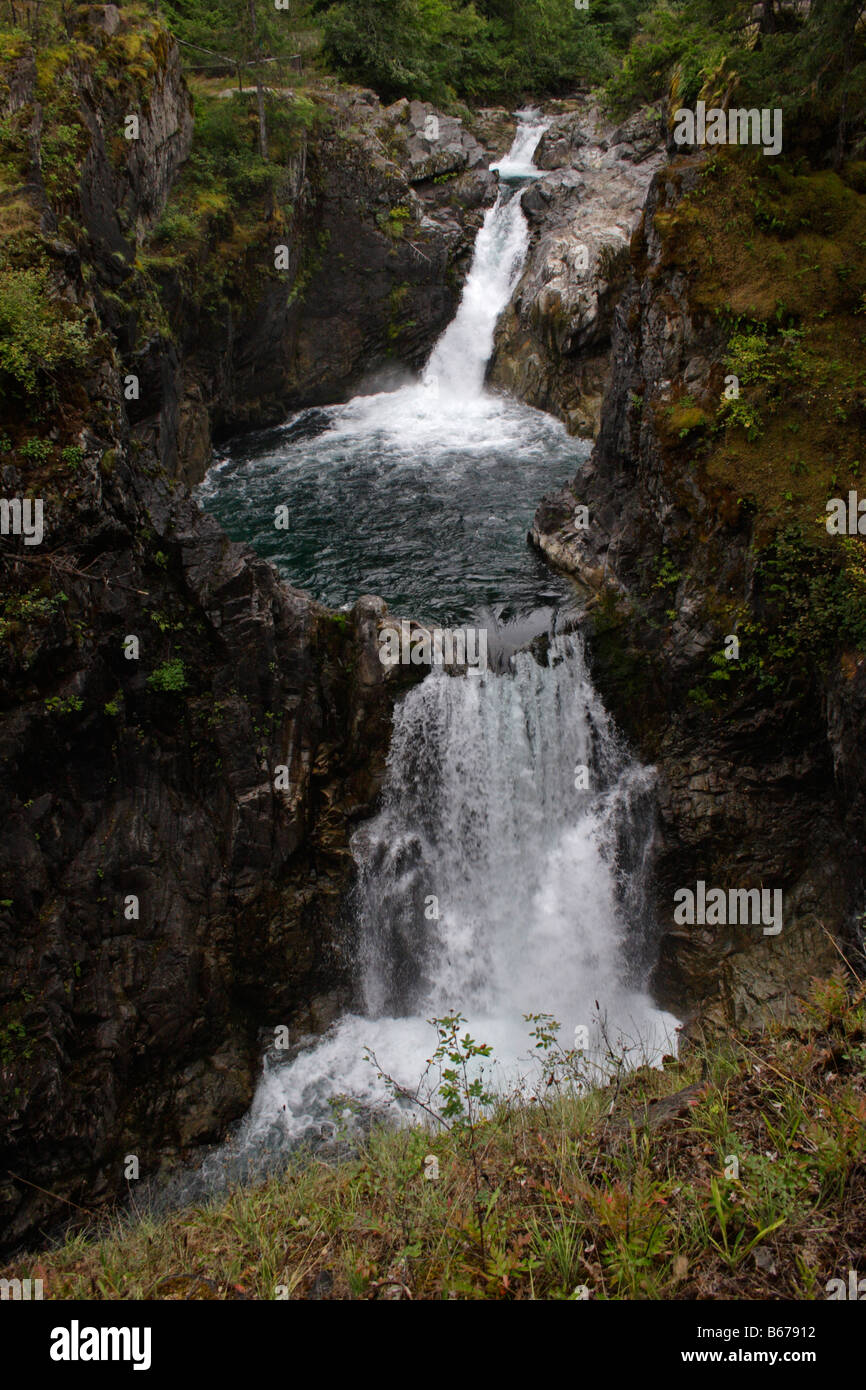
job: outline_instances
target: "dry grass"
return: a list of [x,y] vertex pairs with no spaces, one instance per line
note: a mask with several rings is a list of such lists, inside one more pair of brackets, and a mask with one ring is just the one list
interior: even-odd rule
[[[48,1299],[277,1299],[823,1299],[829,1279],[866,1267],[866,1027],[862,991],[852,999],[840,977],[816,985],[809,1008],[798,1020],[689,1054],[661,1071],[642,1067],[619,1084],[580,1094],[549,1085],[534,1103],[503,1102],[471,1140],[466,1134],[377,1128],[350,1161],[298,1161],[289,1172],[209,1205],[69,1235],[63,1247],[15,1262],[4,1274],[43,1278]],[[439,1158],[439,1181],[425,1181],[423,1160],[430,1152]],[[730,1176],[736,1156],[739,1179]]]

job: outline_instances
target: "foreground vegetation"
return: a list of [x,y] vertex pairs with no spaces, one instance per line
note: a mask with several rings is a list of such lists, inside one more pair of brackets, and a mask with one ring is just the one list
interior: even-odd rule
[[[862,1266],[866,1201],[866,989],[840,975],[817,983],[797,1019],[686,1050],[659,1070],[643,1067],[581,1092],[570,1085],[576,1054],[560,1051],[549,1020],[535,1023],[542,1068],[535,1098],[499,1100],[489,1110],[461,1060],[477,1061],[484,1048],[458,1036],[457,1019],[440,1021],[441,1075],[437,1106],[441,1121],[427,1129],[376,1126],[347,1158],[297,1160],[287,1173],[200,1207],[70,1231],[61,1247],[8,1266],[5,1277],[42,1277],[47,1299],[166,1299],[826,1299],[828,1282]],[[427,1180],[433,1157],[438,1161],[438,1179]]]

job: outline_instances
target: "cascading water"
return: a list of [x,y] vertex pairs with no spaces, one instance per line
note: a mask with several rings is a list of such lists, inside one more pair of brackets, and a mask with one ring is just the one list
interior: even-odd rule
[[[656,1010],[642,988],[651,936],[642,892],[652,836],[652,776],[627,757],[587,675],[580,638],[564,633],[568,585],[551,577],[519,542],[539,493],[587,452],[557,422],[482,387],[496,322],[520,273],[528,236],[519,195],[544,125],[525,112],[510,154],[499,166],[504,185],[479,234],[461,305],[418,383],[297,418],[256,452],[230,456],[211,472],[201,495],[232,533],[271,544],[273,505],[296,483],[300,525],[311,532],[274,556],[292,578],[332,602],[350,602],[359,592],[375,591],[413,617],[484,622],[496,660],[485,674],[461,678],[434,671],[397,706],[380,812],[353,837],[358,879],[352,902],[358,945],[358,1009],[292,1054],[270,1053],[251,1109],[230,1146],[204,1165],[207,1183],[272,1156],[330,1116],[329,1100],[341,1094],[375,1107],[388,1093],[365,1049],[403,1086],[415,1088],[430,1054],[430,1018],[459,1010],[475,1036],[492,1045],[500,1079],[513,1085],[531,1049],[524,1014],[551,1013],[562,1023],[565,1047],[581,1025],[599,1056],[603,1037],[637,1060],[653,1061],[674,1048],[676,1020]],[[357,569],[350,575],[334,558],[341,545],[322,497],[350,512],[361,531],[345,541]],[[515,649],[549,628],[542,657]],[[511,548],[525,568],[509,569]]]
[[492,164],[491,169],[497,172],[501,181],[508,180],[521,180],[537,177],[539,172],[533,161],[538,144],[548,124],[535,108],[526,108],[516,113],[519,122],[512,148],[501,160]]
[[[488,212],[477,238],[471,267],[456,316],[434,349],[422,377],[424,386],[440,392],[453,401],[480,398],[486,368],[492,349],[496,322],[507,303],[520,275],[528,244],[528,227],[517,190],[511,183],[503,182],[496,203]],[[532,120],[520,124],[510,155],[498,164],[501,179],[525,179],[536,174],[531,157],[545,128],[544,122]]]
[[576,1025],[590,1025],[597,997],[617,1024],[629,1027],[634,1044],[657,1052],[656,1012],[626,985],[624,896],[636,876],[630,874],[651,833],[651,774],[626,759],[587,675],[579,640],[568,635],[551,640],[544,666],[527,652],[514,655],[509,675],[456,679],[436,672],[406,697],[397,711],[381,812],[355,835],[353,849],[360,868],[355,910],[365,926],[360,961],[365,1012],[371,1017],[441,1014],[458,1004],[505,1058],[515,1058],[526,1043],[523,1012],[554,1012],[571,1036]]
[[[514,142],[522,175],[504,183],[477,236],[473,261],[457,314],[434,349],[422,378],[394,391],[359,396],[340,406],[303,411],[282,427],[243,441],[214,465],[198,494],[233,538],[246,540],[281,567],[287,580],[333,606],[351,603],[361,592],[381,594],[392,611],[450,624],[471,619],[482,605],[504,604],[511,614],[570,594],[570,586],[553,574],[524,543],[527,528],[542,492],[571,475],[588,450],[585,443],[569,437],[559,422],[504,395],[482,390],[496,323],[519,276],[529,238],[518,186],[527,178],[527,161],[545,127],[528,112]],[[277,531],[272,522],[276,503],[287,505],[291,528]]]

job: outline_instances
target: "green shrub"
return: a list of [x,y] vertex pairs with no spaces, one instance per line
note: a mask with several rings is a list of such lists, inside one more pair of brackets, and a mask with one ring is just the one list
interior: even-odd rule
[[50,442],[45,440],[33,437],[26,440],[20,447],[21,456],[26,459],[38,463],[46,463],[50,458],[52,451],[52,446]]
[[194,238],[197,232],[197,225],[194,218],[178,209],[168,206],[154,229],[153,235],[156,241],[173,243]]
[[167,660],[154,670],[147,679],[147,684],[152,690],[164,693],[181,693],[187,688],[187,683],[183,661],[179,658],[172,658]]
[[29,397],[38,394],[50,377],[63,368],[83,367],[88,358],[89,348],[83,317],[79,311],[71,311],[78,316],[69,317],[54,296],[49,275],[44,268],[17,270],[8,268],[0,269],[0,369]]
[[86,133],[81,126],[60,123],[51,127],[41,136],[41,165],[46,188],[51,197],[61,199],[70,195],[76,188],[80,175],[80,162],[88,143]]
[[66,593],[60,592],[52,596],[46,596],[36,587],[22,593],[9,595],[0,604],[0,641],[5,641],[16,628],[44,622],[50,619],[68,599]]
[[45,708],[47,713],[60,716],[67,716],[83,709],[83,701],[80,697],[72,695],[67,697],[56,696],[45,700]]

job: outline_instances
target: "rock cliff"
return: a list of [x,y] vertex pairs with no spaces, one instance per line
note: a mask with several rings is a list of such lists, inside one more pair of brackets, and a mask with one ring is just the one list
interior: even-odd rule
[[[862,773],[866,672],[862,654],[864,602],[859,544],[829,538],[823,524],[825,499],[856,484],[863,423],[863,356],[855,284],[864,283],[863,198],[856,168],[847,179],[824,171],[773,169],[769,162],[732,152],[723,158],[681,157],[656,173],[631,247],[628,285],[615,310],[610,382],[595,451],[569,487],[541,503],[530,538],[555,565],[579,576],[589,589],[588,624],[597,680],[610,707],[660,773],[656,905],[665,932],[655,982],[660,1001],[692,1018],[741,1023],[784,1011],[813,975],[839,962],[834,939],[853,942],[864,887]],[[698,881],[724,888],[779,888],[784,894],[784,929],[774,937],[753,926],[676,925],[673,893]]]
[[[16,1241],[75,1209],[117,1195],[132,1154],[143,1177],[190,1144],[218,1136],[248,1105],[257,1075],[262,1023],[288,1025],[292,1037],[327,1024],[350,991],[351,930],[340,914],[352,867],[348,844],[354,821],[371,809],[386,748],[399,670],[386,673],[375,650],[381,601],[361,598],[351,613],[336,614],[280,582],[272,567],[233,543],[189,501],[184,482],[202,476],[213,432],[278,418],[293,406],[346,393],[370,366],[410,365],[421,357],[452,311],[475,224],[493,191],[478,143],[454,122],[429,123],[430,109],[382,108],[366,93],[334,91],[321,98],[310,127],[289,120],[281,162],[233,209],[214,156],[201,148],[175,47],[159,24],[93,5],[76,10],[66,42],[37,59],[22,38],[5,53],[0,75],[4,146],[0,273],[5,327],[19,325],[22,302],[56,358],[26,362],[3,401],[0,459],[4,497],[40,498],[45,514],[41,545],[3,534],[0,618],[0,801],[4,832],[0,857],[0,1223],[3,1241]],[[287,269],[275,269],[274,245],[288,247]],[[201,121],[222,119],[215,99]]]

